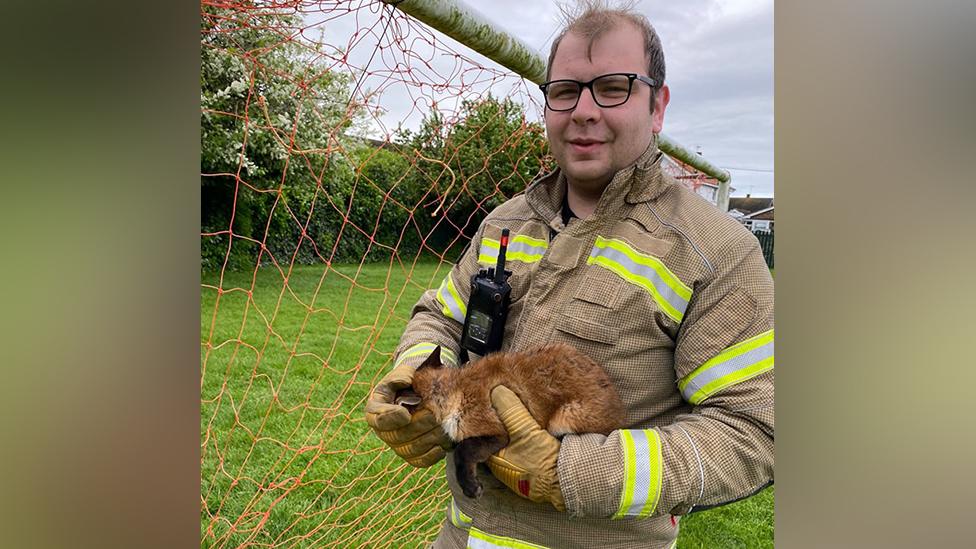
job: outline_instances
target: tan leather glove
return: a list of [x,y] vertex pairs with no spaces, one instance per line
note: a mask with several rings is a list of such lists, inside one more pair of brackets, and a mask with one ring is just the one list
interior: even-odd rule
[[514,492],[534,502],[549,502],[559,511],[565,511],[565,506],[559,485],[557,462],[561,443],[538,424],[515,393],[504,386],[498,386],[491,391],[491,402],[509,433],[510,439],[509,445],[488,458],[488,466],[494,475]]
[[367,424],[371,427],[379,438],[392,448],[394,452],[414,467],[429,467],[444,458],[446,449],[451,449],[451,442],[431,412],[423,407],[412,414],[403,406],[394,403],[395,395],[399,390],[411,387],[415,369],[406,363],[395,368],[380,380],[371,392],[365,408]]

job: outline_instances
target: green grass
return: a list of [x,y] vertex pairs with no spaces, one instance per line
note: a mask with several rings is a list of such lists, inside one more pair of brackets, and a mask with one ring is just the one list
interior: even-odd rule
[[677,549],[744,548],[773,548],[774,530],[774,487],[772,486],[748,498],[728,505],[691,514],[681,519]]
[[443,478],[443,465],[422,471],[406,466],[367,430],[361,409],[368,390],[390,366],[390,359],[413,305],[425,288],[439,283],[449,267],[430,263],[415,268],[381,265],[294,268],[285,286],[283,273],[271,267],[254,272],[204,276],[201,313],[202,369],[201,439],[202,463],[201,527],[203,547],[234,547],[246,543],[264,544],[402,547],[429,538],[441,521],[448,493]]
[[[437,287],[450,266],[430,261],[415,266],[394,264],[301,266],[286,274],[273,267],[250,272],[204,275],[201,308],[201,538],[203,547],[236,547],[243,544],[360,547],[421,547],[436,535],[449,497],[441,464],[423,471],[407,466],[370,433],[361,412],[367,391],[391,365],[391,357],[414,304],[426,287]],[[773,491],[769,489],[751,498],[719,509],[698,513],[682,520],[678,547],[756,547],[772,545]]]

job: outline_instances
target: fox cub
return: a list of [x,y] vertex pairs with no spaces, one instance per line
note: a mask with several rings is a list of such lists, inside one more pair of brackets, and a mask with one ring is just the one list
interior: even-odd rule
[[[497,352],[459,368],[443,367],[438,346],[418,368],[413,379],[413,389],[419,397],[419,404],[427,407],[441,423],[445,432],[457,445],[454,451],[456,477],[466,497],[480,497],[483,488],[476,477],[476,467],[509,443],[508,433],[490,402],[490,392],[496,386],[505,385],[517,395],[540,425],[556,438],[571,433],[608,433],[623,426],[625,409],[605,371],[588,357],[567,344],[553,344],[526,352]],[[411,404],[418,404],[415,396]]]

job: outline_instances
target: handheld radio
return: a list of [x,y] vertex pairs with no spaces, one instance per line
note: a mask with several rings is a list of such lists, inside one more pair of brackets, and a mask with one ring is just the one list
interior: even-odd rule
[[466,361],[467,350],[482,356],[500,350],[510,302],[511,285],[506,281],[512,273],[505,270],[506,253],[509,237],[509,229],[505,228],[502,232],[496,266],[494,268],[480,269],[479,273],[471,277],[471,291],[461,337],[462,360]]

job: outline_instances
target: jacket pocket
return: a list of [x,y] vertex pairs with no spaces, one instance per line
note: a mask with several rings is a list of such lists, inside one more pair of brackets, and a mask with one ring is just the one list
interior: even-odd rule
[[583,340],[608,345],[615,344],[620,334],[620,324],[615,320],[615,313],[618,307],[621,282],[613,273],[590,270],[581,280],[574,292],[573,297],[554,318],[554,326],[558,332]]
[[555,326],[556,330],[579,338],[584,340],[608,344],[614,344],[619,336],[619,327],[610,324],[608,318],[606,323],[599,323],[581,318],[575,318],[564,313],[559,313],[556,319]]
[[569,344],[605,368],[614,360],[621,329],[616,313],[618,284],[610,278],[601,275],[596,277],[586,276],[574,294],[574,298],[559,312],[553,316],[554,329],[553,340]]
[[597,271],[588,273],[583,279],[582,283],[577,289],[574,294],[574,302],[580,301],[612,309],[616,307],[621,284],[621,280],[610,272],[606,273]]
[[570,313],[556,313],[554,320],[554,331],[552,337],[553,341],[569,344],[605,368],[614,360],[617,347],[616,343],[620,334],[620,327],[612,321],[613,313],[611,309],[600,307],[582,302],[574,302],[574,306],[566,308]]

